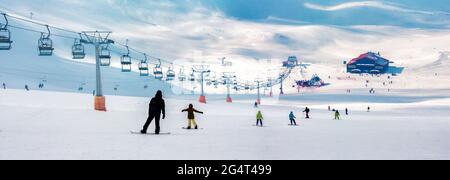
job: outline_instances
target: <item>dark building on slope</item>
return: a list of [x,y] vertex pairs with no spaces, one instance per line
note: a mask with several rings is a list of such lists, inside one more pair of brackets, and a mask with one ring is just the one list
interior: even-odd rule
[[370,52],[363,54],[347,63],[347,72],[350,73],[359,74],[363,73],[374,74],[383,74],[388,73],[389,67],[392,62],[380,56],[380,54],[375,53],[371,52]]

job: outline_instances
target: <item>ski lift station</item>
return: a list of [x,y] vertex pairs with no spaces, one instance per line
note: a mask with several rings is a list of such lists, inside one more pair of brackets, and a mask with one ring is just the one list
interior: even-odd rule
[[283,62],[283,67],[292,68],[292,67],[296,67],[298,64],[298,60],[296,56],[291,56],[287,58],[289,59],[288,60]]
[[347,64],[347,71],[348,73],[359,74],[383,74],[388,73],[388,72],[390,65],[391,61],[381,57],[379,53],[368,52],[368,53],[363,54],[345,64]]

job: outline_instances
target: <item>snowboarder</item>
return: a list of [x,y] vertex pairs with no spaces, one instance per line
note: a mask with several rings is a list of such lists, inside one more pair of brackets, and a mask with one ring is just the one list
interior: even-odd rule
[[309,119],[310,117],[309,115],[310,111],[310,110],[307,106],[304,111],[302,111],[306,113],[306,117],[304,118]]
[[192,104],[189,104],[189,107],[186,109],[182,110],[182,112],[188,112],[188,127],[185,129],[191,129],[192,125],[193,125],[195,129],[198,129],[198,126],[195,120],[195,117],[194,112],[202,114],[204,113],[195,109],[194,108]]
[[336,110],[335,113],[335,120],[340,120],[340,114],[338,110]]
[[345,110],[346,115],[349,115],[349,111],[347,107]]
[[260,123],[261,128],[263,125],[263,121],[262,123],[263,117],[261,110],[260,112],[259,110],[256,116],[257,122],[256,121],[256,125],[257,127]]
[[163,116],[162,119],[165,119],[165,102],[163,99],[162,91],[158,90],[154,98],[152,98],[149,104],[149,115],[147,120],[142,130],[141,131],[142,134],[146,134],[147,132],[148,127],[153,120],[154,118],[155,122],[155,134],[159,134],[160,132],[160,123],[159,125],[160,120],[161,112]]
[[289,115],[289,117],[291,125],[297,125],[296,122],[295,118],[296,120],[296,117],[292,111],[291,111]]

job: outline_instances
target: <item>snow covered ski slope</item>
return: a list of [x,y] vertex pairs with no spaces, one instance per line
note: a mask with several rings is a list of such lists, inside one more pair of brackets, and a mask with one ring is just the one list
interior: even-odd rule
[[[265,128],[254,127],[256,110],[251,101],[244,99],[237,103],[227,104],[220,100],[214,100],[206,104],[194,104],[198,109],[202,109],[206,114],[196,116],[201,131],[187,131],[180,128],[187,125],[186,115],[180,111],[196,99],[182,98],[167,98],[167,118],[161,121],[161,132],[173,132],[166,136],[138,136],[130,134],[130,130],[140,130],[146,119],[148,98],[108,96],[108,113],[92,111],[92,95],[81,94],[35,91],[11,90],[0,90],[0,159],[226,159],[387,159],[450,159],[450,141],[447,140],[450,135],[449,107],[450,101],[448,94],[438,99],[426,95],[415,97],[411,96],[395,99],[386,99],[373,103],[359,95],[359,103],[349,102],[350,115],[346,116],[342,113],[342,121],[333,121],[334,113],[327,110],[328,96],[324,95],[320,103],[307,100],[297,101],[287,101],[268,98],[262,100],[269,105],[262,105],[259,110],[263,112]],[[311,120],[305,120],[302,115],[303,107],[311,103]],[[288,126],[290,110],[298,117],[297,122],[300,126]],[[343,112],[344,105],[337,104],[332,106]],[[372,112],[366,112],[366,106],[371,106]],[[397,100],[409,98],[410,102]],[[152,124],[148,132],[153,130]],[[352,94],[347,98],[352,100]]]

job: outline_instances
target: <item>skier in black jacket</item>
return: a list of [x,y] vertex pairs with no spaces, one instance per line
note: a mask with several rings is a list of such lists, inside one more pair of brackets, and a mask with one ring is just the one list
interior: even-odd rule
[[306,119],[310,119],[309,112],[310,114],[310,110],[307,106],[303,112],[307,113],[306,114]]
[[159,134],[160,132],[160,123],[159,125],[160,120],[161,112],[163,116],[162,119],[165,119],[165,102],[162,97],[162,91],[158,91],[155,96],[155,97],[151,99],[149,106],[149,116],[142,130],[141,131],[142,134],[146,134],[147,132],[148,127],[153,120],[154,118],[155,120],[155,134]]

